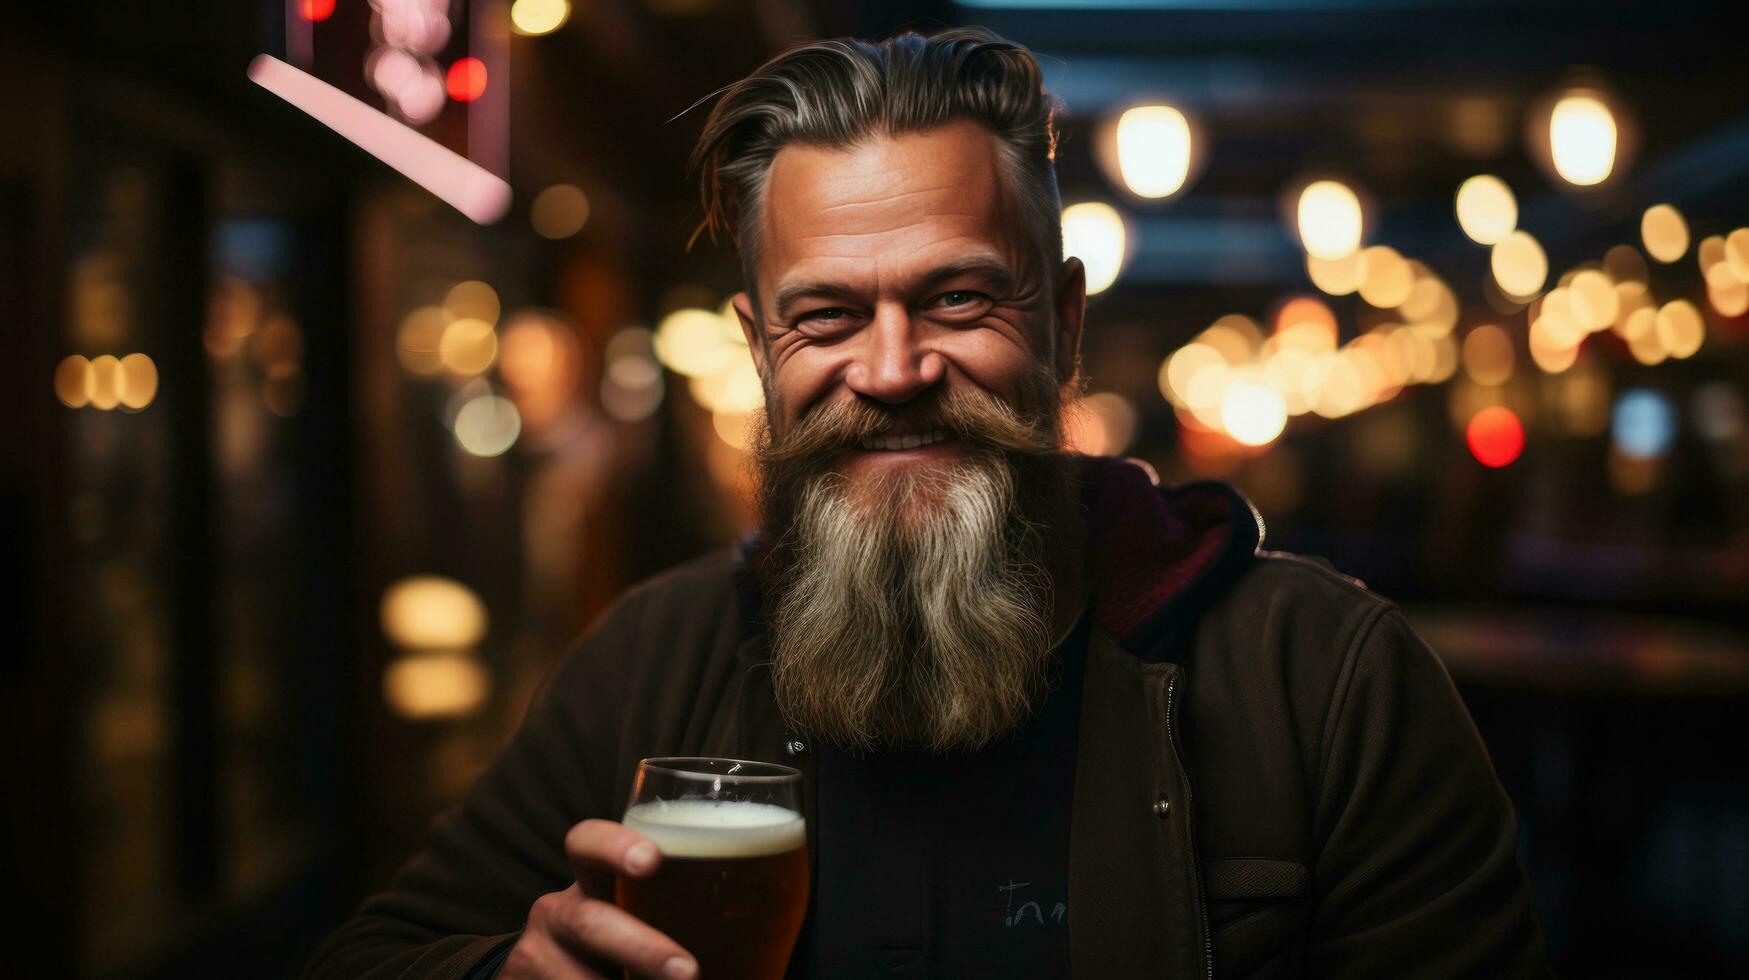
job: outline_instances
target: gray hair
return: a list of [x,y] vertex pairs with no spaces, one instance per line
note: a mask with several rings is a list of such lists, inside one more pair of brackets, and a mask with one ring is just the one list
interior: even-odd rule
[[908,31],[879,42],[839,39],[809,43],[780,54],[743,79],[722,90],[691,156],[691,167],[698,172],[705,215],[697,232],[723,233],[739,249],[745,288],[755,296],[758,234],[766,178],[776,153],[787,144],[802,144],[848,149],[871,137],[921,131],[962,117],[982,124],[997,137],[1001,167],[1041,262],[1040,275],[1049,294],[1051,273],[1063,262],[1060,204],[1054,164],[1058,100],[1044,88],[1041,70],[1033,53],[980,27],[963,27],[925,37]]

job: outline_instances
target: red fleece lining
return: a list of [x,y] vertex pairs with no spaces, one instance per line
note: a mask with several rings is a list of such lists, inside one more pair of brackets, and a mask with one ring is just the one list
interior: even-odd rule
[[1094,552],[1093,594],[1096,621],[1120,641],[1125,641],[1175,595],[1213,563],[1229,537],[1232,518],[1231,500],[1216,488],[1196,488],[1174,494],[1171,504],[1142,468],[1111,457],[1083,457],[1082,472],[1089,524],[1089,546]]

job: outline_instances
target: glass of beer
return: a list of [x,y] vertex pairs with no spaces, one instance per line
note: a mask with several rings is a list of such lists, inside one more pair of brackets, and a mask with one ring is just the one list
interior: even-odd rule
[[623,824],[653,840],[663,856],[657,873],[647,878],[618,877],[615,898],[621,907],[674,939],[699,961],[701,980],[778,980],[784,975],[806,911],[809,879],[805,824],[800,805],[800,771],[781,765],[721,758],[653,758],[642,760]]

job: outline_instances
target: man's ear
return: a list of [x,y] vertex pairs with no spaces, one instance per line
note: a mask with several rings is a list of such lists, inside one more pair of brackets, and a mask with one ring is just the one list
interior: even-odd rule
[[1057,278],[1054,302],[1055,322],[1055,370],[1059,384],[1066,384],[1074,377],[1078,364],[1086,304],[1085,273],[1081,260],[1071,256],[1065,260]]
[[763,378],[766,367],[765,361],[764,332],[760,325],[756,310],[748,293],[744,291],[735,294],[730,301],[736,313],[755,364]]

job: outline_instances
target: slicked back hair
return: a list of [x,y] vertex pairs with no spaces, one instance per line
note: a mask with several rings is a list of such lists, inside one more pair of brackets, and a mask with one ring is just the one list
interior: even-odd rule
[[1002,174],[1039,259],[1044,294],[1052,293],[1051,277],[1063,260],[1059,196],[1054,165],[1057,100],[1044,88],[1041,69],[1031,51],[979,27],[963,27],[925,37],[908,31],[877,43],[846,38],[811,42],[780,54],[743,79],[722,90],[690,159],[699,177],[705,216],[697,232],[724,235],[739,251],[745,288],[757,303],[756,272],[765,185],[773,159],[785,145],[800,144],[848,150],[870,138],[920,131],[960,118],[984,125],[996,136]]

